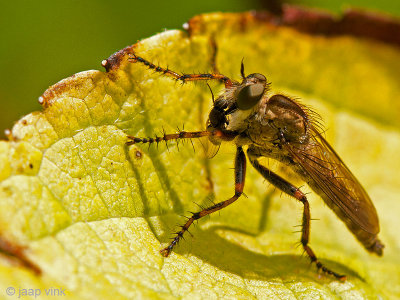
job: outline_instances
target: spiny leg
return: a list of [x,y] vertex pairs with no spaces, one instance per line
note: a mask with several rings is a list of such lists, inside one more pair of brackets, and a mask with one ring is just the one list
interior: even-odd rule
[[130,136],[126,137],[130,140],[125,144],[131,145],[138,143],[150,143],[148,144],[155,143],[166,142],[171,140],[188,139],[199,138],[207,136],[213,136],[225,141],[230,141],[234,139],[238,134],[237,132],[224,130],[215,129],[208,131],[194,131],[192,132],[180,131],[174,134],[165,134],[165,133],[161,136],[157,136],[153,138],[142,138]]
[[165,257],[167,257],[173,249],[173,248],[179,241],[183,236],[183,234],[187,231],[194,221],[219,210],[233,203],[242,195],[245,181],[246,163],[246,158],[242,147],[238,147],[237,150],[235,160],[235,193],[232,197],[227,200],[217,203],[196,213],[193,213],[192,215],[183,226],[181,226],[182,229],[176,233],[176,236],[168,246],[159,252]]
[[310,223],[311,217],[309,203],[304,193],[303,193],[296,187],[281,177],[260,164],[257,159],[258,156],[253,153],[251,149],[248,149],[247,153],[251,164],[263,177],[276,187],[285,193],[296,198],[298,200],[303,203],[303,213],[302,228],[301,243],[305,251],[309,257],[312,263],[315,263],[318,269],[322,270],[323,272],[334,276],[340,280],[346,280],[346,275],[341,275],[329,269],[322,264],[317,258],[313,250],[309,247],[310,229]]
[[135,62],[139,62],[143,64],[149,68],[155,71],[163,74],[183,83],[187,81],[211,80],[217,80],[222,81],[225,85],[225,87],[229,87],[233,85],[232,81],[226,76],[218,73],[209,74],[211,73],[197,74],[180,74],[167,68],[163,68],[159,66],[157,66],[141,57],[135,54],[131,54],[130,61]]

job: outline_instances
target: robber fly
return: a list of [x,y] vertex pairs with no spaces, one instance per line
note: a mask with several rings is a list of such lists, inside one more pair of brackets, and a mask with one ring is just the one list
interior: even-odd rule
[[353,234],[367,250],[381,256],[384,246],[378,238],[379,224],[377,213],[366,191],[321,134],[316,114],[296,100],[281,94],[269,95],[270,84],[264,75],[256,73],[245,76],[243,61],[241,65],[241,82],[232,80],[221,74],[181,74],[157,66],[134,54],[130,61],[141,63],[154,70],[181,82],[201,80],[218,80],[225,83],[225,89],[214,102],[208,118],[206,130],[193,132],[181,131],[175,134],[167,134],[154,138],[141,138],[128,136],[128,145],[139,143],[158,143],[162,141],[208,137],[211,142],[216,145],[226,141],[231,141],[236,145],[235,168],[235,188],[233,197],[192,214],[169,245],[160,251],[163,256],[167,257],[194,221],[219,210],[233,203],[242,195],[245,183],[246,159],[243,147],[247,146],[247,156],[252,166],[270,183],[285,193],[300,201],[303,205],[303,210],[301,244],[312,263],[315,263],[318,269],[343,281],[346,277],[327,268],[318,259],[309,245],[310,229],[310,212],[309,203],[306,196],[300,189],[258,162],[261,157],[272,158],[289,167],[316,192],[346,225]]

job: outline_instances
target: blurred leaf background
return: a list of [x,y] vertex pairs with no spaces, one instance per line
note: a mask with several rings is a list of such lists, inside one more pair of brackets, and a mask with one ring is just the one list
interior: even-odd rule
[[[142,1],[118,0],[114,1],[100,0],[63,0],[55,1],[45,0],[37,1],[1,1],[0,10],[0,138],[4,138],[4,129],[12,127],[15,121],[29,112],[40,109],[37,99],[50,85],[77,72],[92,69],[102,69],[100,62],[114,52],[165,29],[178,29],[188,20],[196,14],[219,11],[228,12],[244,11],[254,9],[264,9],[271,4],[271,0],[239,0],[233,1],[225,0],[179,1],[175,0],[169,1],[160,0]],[[373,0],[330,1],[318,0],[297,0],[290,3],[326,9],[337,14],[347,7],[360,7],[391,14],[400,18],[400,1],[386,0],[377,1]]]

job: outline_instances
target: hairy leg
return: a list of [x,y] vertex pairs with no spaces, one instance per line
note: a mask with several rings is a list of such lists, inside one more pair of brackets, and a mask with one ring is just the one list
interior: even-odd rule
[[312,263],[315,263],[318,269],[322,270],[325,273],[332,275],[341,280],[346,280],[346,275],[341,275],[331,270],[326,267],[319,261],[314,252],[309,245],[310,233],[310,221],[311,219],[309,203],[304,193],[300,191],[300,189],[296,187],[281,177],[260,164],[257,159],[257,156],[249,149],[247,152],[250,162],[255,169],[267,180],[276,187],[285,193],[295,198],[301,202],[304,206],[303,213],[302,228],[301,243],[305,251],[309,257]]
[[187,231],[194,221],[199,219],[214,212],[218,211],[234,202],[242,195],[245,181],[246,163],[246,158],[242,148],[238,146],[235,159],[235,193],[232,197],[227,200],[217,203],[198,212],[192,214],[192,216],[187,220],[185,224],[181,226],[181,230],[177,232],[175,237],[169,245],[160,251],[163,256],[167,257],[183,236],[183,234]]

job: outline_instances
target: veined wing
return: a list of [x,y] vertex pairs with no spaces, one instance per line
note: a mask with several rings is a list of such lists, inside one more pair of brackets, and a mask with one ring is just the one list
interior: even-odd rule
[[218,152],[220,148],[220,142],[219,144],[215,144],[211,142],[208,136],[205,136],[198,139],[197,140],[199,144],[200,144],[205,156],[205,157],[210,159],[214,157]]
[[375,207],[364,189],[359,182],[343,162],[334,150],[316,129],[312,127],[311,132],[312,136],[309,145],[297,145],[288,143],[284,146],[292,155],[294,160],[300,165],[302,169],[311,179],[310,186],[316,190],[324,200],[335,212],[340,217],[341,212],[349,219],[363,229],[363,230],[372,234],[377,234],[379,231],[379,222]]

